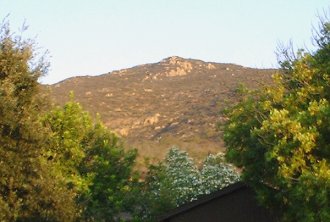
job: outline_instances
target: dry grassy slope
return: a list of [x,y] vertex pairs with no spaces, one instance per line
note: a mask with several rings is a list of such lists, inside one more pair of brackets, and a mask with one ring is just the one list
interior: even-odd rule
[[124,137],[128,146],[138,148],[141,157],[148,157],[152,159],[158,159],[162,157],[170,146],[176,145],[189,151],[192,156],[196,158],[204,157],[208,152],[217,152],[224,149],[223,142],[220,137],[221,132],[216,132],[216,123],[222,119],[218,111],[236,100],[235,91],[241,82],[249,88],[259,87],[258,85],[269,82],[271,74],[275,72],[274,70],[266,70],[247,68],[241,66],[230,64],[207,63],[199,60],[185,59],[178,57],[171,57],[154,64],[148,64],[93,77],[74,77],[53,85],[49,86],[56,103],[62,104],[68,100],[69,91],[74,90],[76,100],[80,102],[84,108],[92,114],[100,113],[103,120],[108,127]]

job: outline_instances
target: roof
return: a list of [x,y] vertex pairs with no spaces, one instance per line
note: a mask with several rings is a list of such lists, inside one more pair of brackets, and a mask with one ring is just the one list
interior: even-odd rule
[[201,205],[205,204],[217,198],[219,198],[230,194],[239,190],[249,188],[247,185],[242,182],[238,182],[236,183],[228,186],[218,191],[214,192],[210,194],[203,195],[196,200],[183,205],[179,207],[174,209],[168,213],[158,218],[158,221],[163,221],[171,218],[179,214],[183,213]]

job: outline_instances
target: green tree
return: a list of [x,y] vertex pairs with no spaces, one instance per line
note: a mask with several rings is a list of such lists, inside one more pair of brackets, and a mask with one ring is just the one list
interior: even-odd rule
[[131,213],[131,207],[127,203],[129,200],[130,195],[134,188],[132,187],[136,179],[133,170],[137,152],[134,150],[125,151],[119,138],[100,123],[97,123],[91,131],[86,136],[82,142],[82,144],[86,151],[86,154],[79,169],[82,176],[87,178],[91,178],[91,181],[86,192],[84,192],[80,200],[85,209],[84,214],[85,217],[97,221],[110,221],[119,220],[121,213]]
[[77,194],[77,202],[83,210],[81,220],[92,221],[113,221],[119,218],[121,213],[127,213],[131,210],[126,204],[133,189],[132,185],[135,181],[135,176],[133,171],[136,155],[136,150],[125,151],[122,145],[120,138],[106,128],[98,118],[94,124],[89,113],[83,110],[80,104],[75,101],[71,92],[71,100],[62,107],[56,107],[47,114],[44,119],[44,124],[50,127],[52,131],[52,136],[49,141],[51,145],[46,156],[52,161],[59,173],[65,177],[67,185]]
[[302,49],[294,57],[280,62],[282,66],[281,72],[275,75],[273,85],[259,91],[251,92],[238,105],[227,111],[229,119],[225,127],[224,139],[228,148],[227,159],[243,169],[242,177],[245,181],[255,188],[259,198],[263,203],[282,214],[284,221],[330,221],[330,104],[330,71],[329,67],[330,55],[330,26],[325,21],[322,25],[320,34],[316,40],[319,47],[314,53],[305,53]]
[[76,215],[75,205],[73,200],[74,194],[67,190],[61,176],[56,174],[52,165],[44,157],[44,153],[46,149],[46,141],[49,135],[47,128],[43,127],[38,117],[43,111],[43,101],[39,93],[40,86],[37,81],[39,77],[46,73],[47,69],[47,64],[37,60],[32,41],[27,40],[23,40],[20,36],[16,36],[10,32],[8,23],[3,23],[0,29],[0,179],[0,221],[72,221]]
[[84,111],[80,104],[74,101],[74,96],[72,91],[70,94],[70,100],[62,107],[55,107],[46,114],[43,121],[45,125],[49,127],[52,133],[48,143],[51,144],[47,153],[47,158],[51,160],[59,172],[64,176],[69,187],[77,192],[82,192],[87,189],[89,181],[88,178],[82,176],[79,171],[80,164],[86,156],[86,148],[82,143],[86,136],[93,128],[92,120],[88,112]]

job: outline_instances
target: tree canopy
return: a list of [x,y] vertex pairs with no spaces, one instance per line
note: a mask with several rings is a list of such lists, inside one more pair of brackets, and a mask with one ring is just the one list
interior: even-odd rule
[[82,214],[80,220],[93,221],[114,221],[118,214],[125,210],[125,204],[127,195],[131,192],[131,183],[134,177],[133,168],[135,162],[136,154],[136,150],[125,151],[118,136],[108,130],[99,119],[93,121],[89,113],[83,110],[80,104],[74,100],[73,92],[70,99],[63,107],[59,106],[54,108],[46,114],[42,122],[51,128],[52,135],[49,139],[50,146],[47,153],[47,158],[51,160],[56,167],[58,173],[62,175],[66,179],[66,183],[77,195],[77,203],[82,209]]
[[52,170],[52,165],[44,157],[49,132],[47,128],[42,125],[38,115],[42,113],[43,101],[40,96],[39,91],[39,86],[37,79],[47,71],[47,65],[41,61],[37,60],[32,41],[25,40],[9,31],[8,23],[4,23],[0,29],[0,140],[0,221],[72,221],[76,216],[76,210],[74,202],[74,194],[69,191],[66,187],[62,177]]
[[281,212],[284,221],[330,221],[330,89],[330,22],[323,22],[319,34],[315,39],[318,47],[315,52],[308,53],[300,49],[297,54],[292,56],[286,56],[286,60],[280,61],[282,68],[274,77],[274,84],[261,90],[249,92],[240,103],[227,111],[228,121],[225,126],[224,139],[228,148],[227,159],[242,168],[243,179],[255,188],[260,200],[265,204],[275,210]]

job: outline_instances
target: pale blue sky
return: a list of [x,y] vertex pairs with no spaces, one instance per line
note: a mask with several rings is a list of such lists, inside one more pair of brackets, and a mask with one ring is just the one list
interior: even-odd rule
[[187,58],[192,58],[215,62],[234,63],[251,67],[277,67],[275,51],[279,42],[287,43],[291,39],[297,47],[311,47],[311,35],[312,25],[317,25],[318,20],[317,15],[323,14],[323,10],[329,10],[329,0],[205,0],[49,0],[0,0],[0,19],[10,13],[9,20],[13,31],[17,31],[25,20],[29,27],[26,36],[35,37],[41,47],[50,51],[50,58],[51,68],[49,74],[41,81],[45,83],[54,83],[74,75],[96,75],[119,69],[147,63],[157,62],[163,58],[175,55]]

